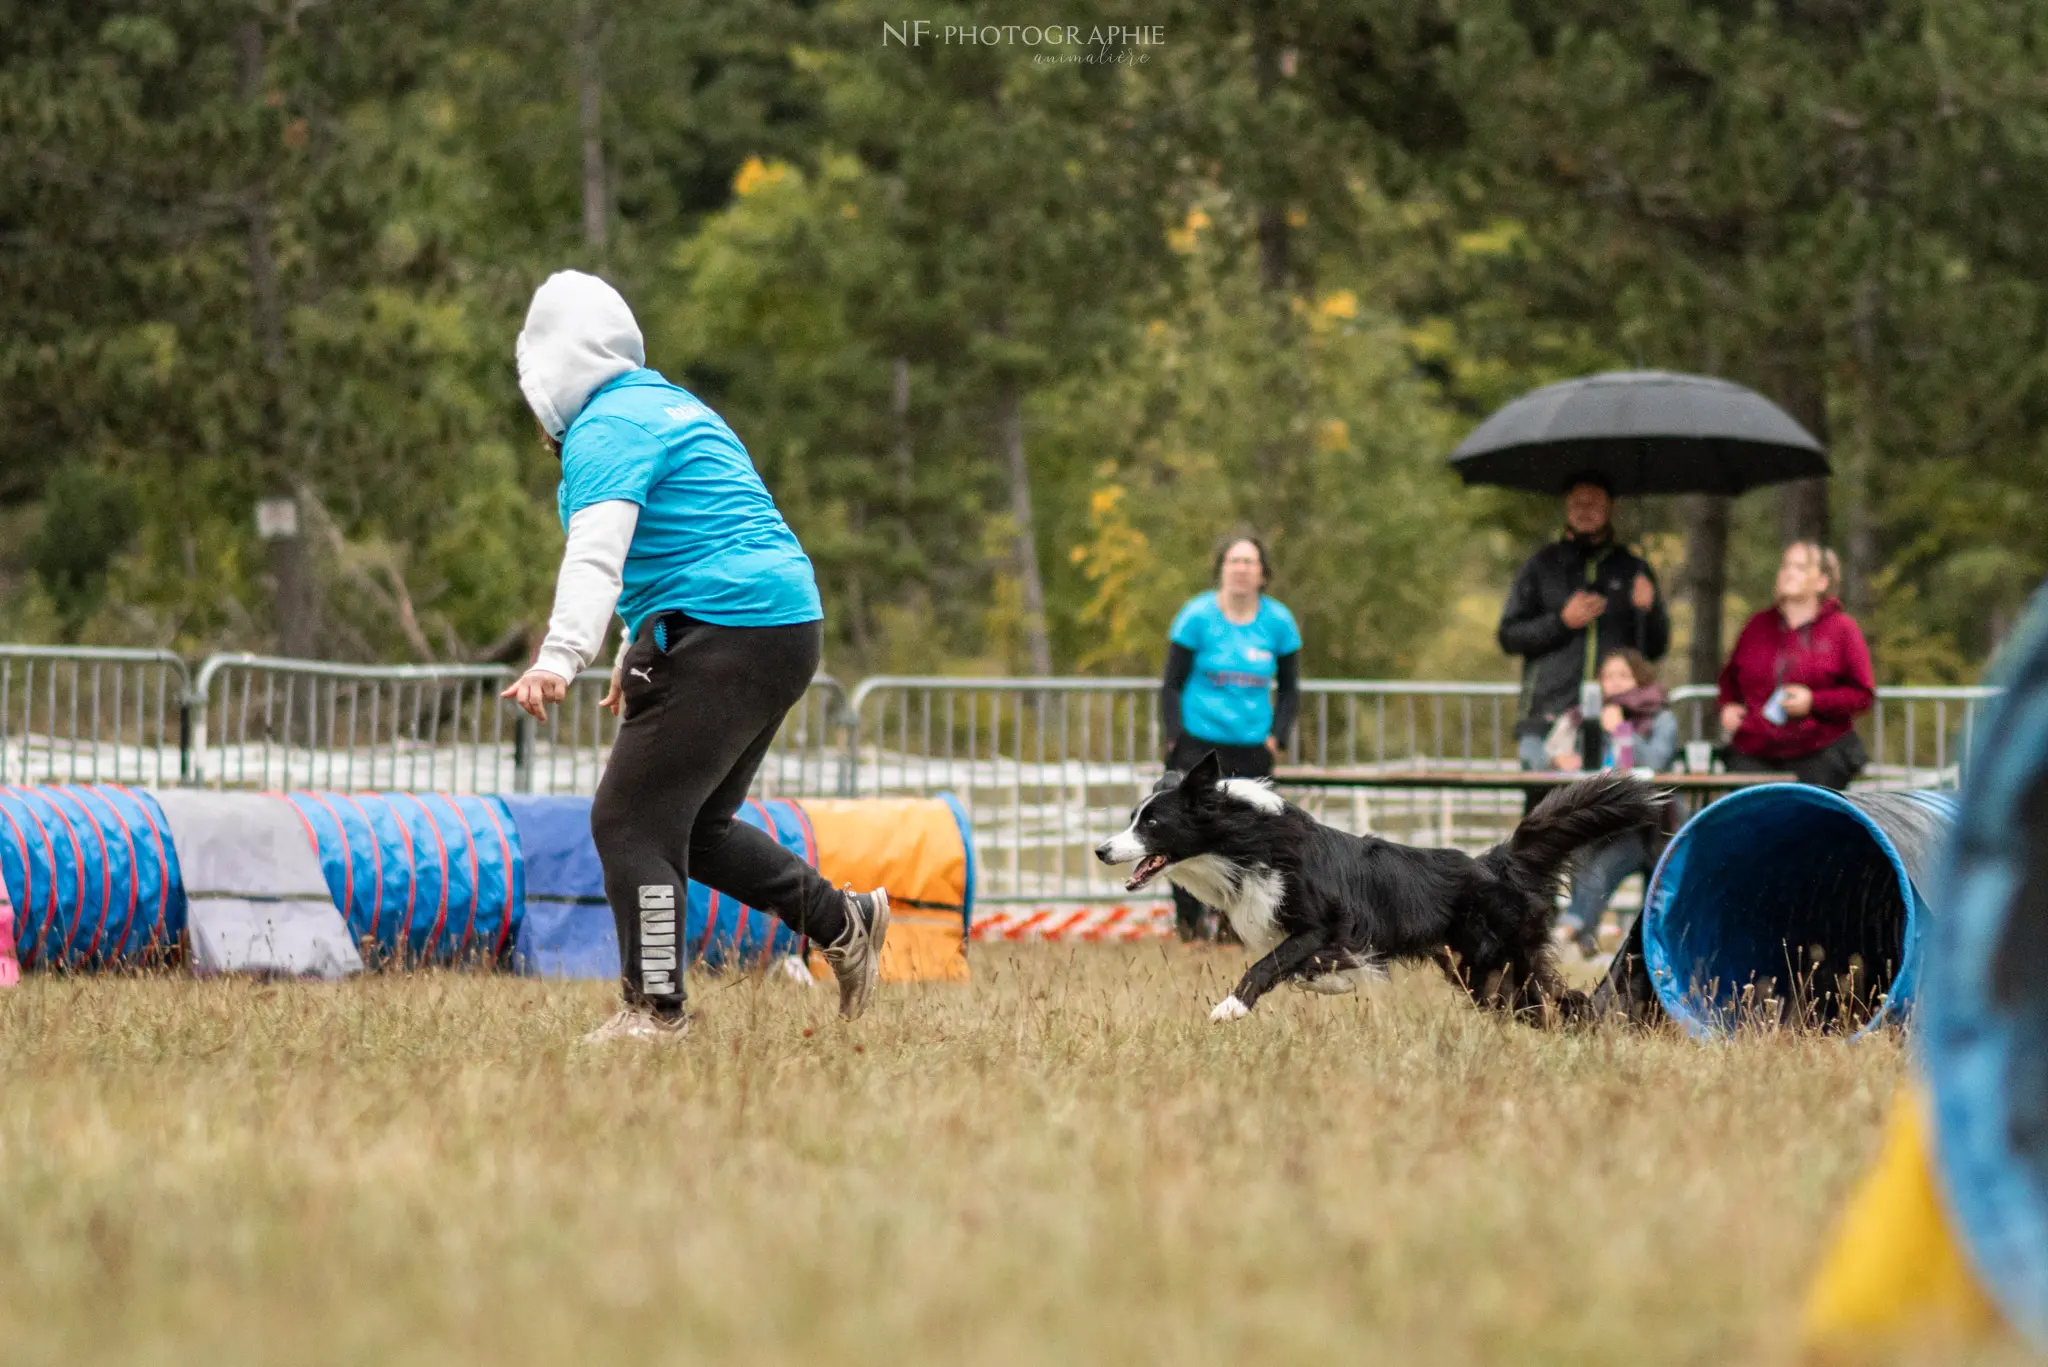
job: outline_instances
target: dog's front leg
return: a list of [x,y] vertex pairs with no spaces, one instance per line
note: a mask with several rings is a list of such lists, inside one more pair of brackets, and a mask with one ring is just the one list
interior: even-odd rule
[[1212,1009],[1211,1020],[1217,1022],[1233,1021],[1247,1016],[1258,999],[1281,982],[1299,972],[1314,956],[1328,948],[1330,939],[1325,931],[1307,930],[1288,937],[1266,955],[1249,966],[1233,993]]

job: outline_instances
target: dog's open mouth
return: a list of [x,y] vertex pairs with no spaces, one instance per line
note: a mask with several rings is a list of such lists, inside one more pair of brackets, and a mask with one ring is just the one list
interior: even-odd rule
[[1126,891],[1137,891],[1168,865],[1170,861],[1166,856],[1158,854],[1148,854],[1138,862],[1126,883]]

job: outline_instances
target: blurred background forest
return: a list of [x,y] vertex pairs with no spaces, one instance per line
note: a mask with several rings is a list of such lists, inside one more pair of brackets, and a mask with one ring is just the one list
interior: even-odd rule
[[[515,387],[511,344],[533,285],[563,265],[601,271],[635,304],[654,365],[719,407],[741,435],[816,562],[828,604],[828,668],[846,678],[879,671],[1152,671],[1173,608],[1205,584],[1213,539],[1240,520],[1266,532],[1316,675],[1507,678],[1491,629],[1512,567],[1557,524],[1553,502],[1458,488],[1443,459],[1485,412],[1533,384],[1608,367],[1652,366],[1724,374],[1772,396],[1830,444],[1834,479],[1724,500],[1646,500],[1621,514],[1679,602],[1673,677],[1698,671],[1768,591],[1778,542],[1794,530],[1831,539],[1886,681],[1969,681],[2048,564],[2048,6],[2017,0],[1316,0],[1016,7],[720,0],[136,0],[0,0],[0,638],[249,650],[361,660],[522,660],[546,612],[559,545],[553,469]],[[1161,41],[1066,45],[943,42],[945,25],[1151,26]],[[260,539],[257,500],[297,499],[300,536]]]

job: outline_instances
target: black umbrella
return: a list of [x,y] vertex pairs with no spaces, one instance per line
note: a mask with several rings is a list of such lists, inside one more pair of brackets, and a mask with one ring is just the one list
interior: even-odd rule
[[1573,475],[1596,471],[1607,478],[1615,495],[1699,493],[1735,495],[1757,486],[1829,474],[1821,444],[1781,408],[1748,388],[1720,379],[1658,371],[1605,373],[1549,385],[1517,398],[1494,413],[1460,444],[1450,459],[1464,483],[1558,494]]

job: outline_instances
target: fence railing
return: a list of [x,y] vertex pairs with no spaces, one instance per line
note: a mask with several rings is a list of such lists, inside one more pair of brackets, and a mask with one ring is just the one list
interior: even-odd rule
[[[609,672],[585,670],[542,725],[497,695],[517,672],[501,665],[358,666],[241,655],[220,655],[204,661],[191,687],[189,782],[198,786],[248,788],[412,789],[465,792],[590,793],[596,788],[620,722],[600,705]],[[836,680],[820,675],[787,719],[756,780],[761,796],[833,793],[845,786],[835,728],[846,695]]]
[[[992,900],[1096,900],[1122,893],[1114,874],[1091,857],[1094,844],[1115,828],[1158,775],[1163,743],[1157,716],[1157,681],[1150,678],[1064,679],[881,677],[859,683],[849,700],[848,767],[862,795],[929,795],[952,790],[974,820],[984,895]],[[1330,769],[1510,771],[1519,767],[1514,723],[1520,689],[1511,683],[1306,680],[1292,759]],[[1882,688],[1876,709],[1858,724],[1872,756],[1862,782],[1884,787],[1955,786],[1989,688]],[[1364,789],[1304,790],[1289,794],[1330,824],[1359,833],[1374,832],[1421,844],[1482,848],[1505,836],[1524,810],[1518,791]],[[1673,691],[1683,736],[1718,735],[1714,688],[1689,685]]]
[[967,810],[978,847],[979,897],[998,900],[1097,898],[1121,893],[1120,882],[1092,856],[1092,845],[1121,826],[1121,818],[1158,775],[1162,748],[1155,679],[1020,679],[885,677],[861,682],[849,702],[849,759],[858,795],[886,796],[954,793]]
[[[1982,710],[2000,691],[1986,686],[1885,686],[1878,689],[1874,708],[1858,720],[1857,728],[1871,759],[1860,780],[1863,785],[1887,787],[1957,786],[1963,762],[1974,743]],[[1686,685],[1673,690],[1671,700],[1685,739],[1715,739],[1720,734],[1715,688],[1704,685]]]
[[23,784],[57,781],[141,783],[161,786],[182,782],[186,746],[183,728],[189,677],[182,659],[165,651],[0,644],[0,783]]
[[1514,764],[1516,753],[1514,726],[1519,688],[1509,683],[1305,680],[1293,757],[1301,763],[1340,768],[1403,767],[1488,768]]
[[[361,666],[229,654],[210,657],[194,672],[168,652],[0,645],[0,782],[105,781],[273,789],[302,788],[591,793],[599,781],[619,723],[598,706],[607,677],[587,671],[541,726],[497,696],[514,671],[494,665]],[[755,784],[758,795],[958,795],[974,822],[983,896],[995,901],[1095,899],[1122,895],[1121,884],[1091,854],[1156,778],[1163,749],[1155,679],[878,677],[847,690],[821,675],[785,722]],[[1507,683],[1306,680],[1293,759],[1322,767],[1503,771],[1516,767],[1516,686]],[[1991,688],[1886,687],[1859,726],[1872,759],[1862,781],[1881,786],[1955,786]],[[1478,848],[1502,836],[1522,811],[1516,792],[1382,789],[1291,793],[1332,825],[1424,843]],[[1687,685],[1672,694],[1683,737],[1717,736],[1713,689]]]

